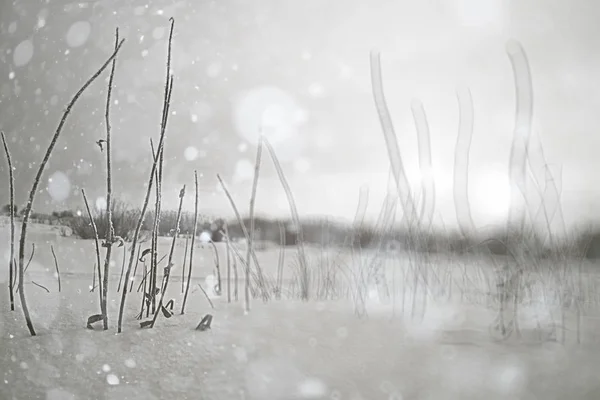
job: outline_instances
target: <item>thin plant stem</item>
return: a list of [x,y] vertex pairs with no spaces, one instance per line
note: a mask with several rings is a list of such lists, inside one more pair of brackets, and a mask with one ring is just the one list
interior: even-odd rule
[[126,281],[124,285],[121,284],[124,282],[122,282],[125,265],[126,259],[126,248],[127,247],[123,246],[123,256],[122,265],[119,282],[117,290],[117,293],[120,292],[122,286],[123,286],[123,290],[126,290]]
[[227,267],[227,302],[231,304],[231,260],[230,247],[227,223],[224,224],[224,229],[226,244]]
[[[111,97],[116,64],[116,56],[113,60],[109,79],[105,113],[106,135],[106,159],[107,169],[106,186],[107,190],[106,203],[106,214],[108,231],[105,234],[105,239],[106,253],[104,263],[104,272],[102,289],[103,297],[103,326],[104,330],[108,330],[109,326],[107,309],[108,299],[108,281],[110,262],[112,250],[112,246],[114,241],[114,230],[112,218],[112,176],[111,153],[111,134],[110,113]],[[118,27],[115,32],[115,49],[118,47],[119,39]]]
[[192,273],[193,260],[195,244],[195,239],[197,234],[198,212],[198,205],[199,195],[197,171],[194,171],[195,185],[195,194],[194,217],[194,223],[191,243],[189,267],[188,271],[187,282],[184,297],[182,304],[181,314],[183,315],[185,311],[185,308],[189,290]]
[[99,298],[101,310],[101,314],[104,316],[106,312],[104,307],[102,285],[101,264],[100,251],[100,247],[98,233],[96,224],[92,215],[86,195],[84,189],[81,190],[84,201],[85,206],[89,217],[93,232],[94,236],[96,256],[97,260],[96,262],[98,278],[98,286]]
[[55,265],[55,267],[57,275],[58,284],[58,288],[59,294],[61,291],[61,280],[60,275],[59,266],[56,255],[52,244],[51,246],[51,250],[53,257]]
[[14,298],[14,282],[15,268],[16,266],[14,262],[15,254],[15,206],[14,183],[13,167],[10,152],[6,140],[4,132],[0,132],[7,160],[9,175],[10,208],[10,248],[9,271],[9,277],[8,284],[10,303],[10,310],[15,311]]
[[184,253],[184,257],[182,266],[182,270],[181,289],[181,293],[183,294],[185,290],[185,269],[187,258],[189,242],[189,238],[187,236],[186,239]]

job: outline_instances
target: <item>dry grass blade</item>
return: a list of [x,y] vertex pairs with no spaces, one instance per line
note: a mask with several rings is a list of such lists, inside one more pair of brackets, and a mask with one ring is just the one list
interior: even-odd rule
[[466,237],[470,234],[474,233],[476,229],[472,218],[468,193],[469,161],[470,150],[473,134],[474,116],[472,95],[468,87],[458,90],[457,95],[459,107],[459,131],[455,147],[454,156],[453,194],[454,198],[455,211],[459,227],[463,236]]
[[413,199],[403,163],[398,142],[385,97],[383,87],[380,59],[380,53],[373,51],[370,58],[372,90],[375,104],[386,143],[386,146],[401,203],[403,207],[404,213],[408,220],[409,226],[413,221],[416,215],[416,212]]
[[302,291],[301,295],[303,300],[308,300],[310,296],[309,290],[308,273],[308,264],[304,244],[303,228],[300,222],[298,211],[293,195],[282,168],[278,160],[274,150],[268,140],[264,137],[264,143],[268,150],[277,172],[281,184],[285,192],[297,233],[297,243],[300,267],[302,275],[301,289]]
[[[249,208],[250,229],[246,255],[246,264],[248,267],[246,270],[246,283],[245,287],[246,309],[247,313],[249,310],[249,288],[249,274],[251,262],[250,258],[253,250],[254,242],[255,227],[254,212],[256,195],[259,177],[262,152],[262,145],[263,139],[262,134],[259,138],[257,149],[254,172]],[[256,265],[256,267],[260,275],[260,265]],[[263,282],[265,280],[258,278]]]

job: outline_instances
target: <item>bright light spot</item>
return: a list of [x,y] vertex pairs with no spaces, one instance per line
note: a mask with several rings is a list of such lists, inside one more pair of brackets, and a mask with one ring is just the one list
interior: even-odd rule
[[77,398],[73,394],[62,389],[58,388],[52,388],[47,391],[45,400],[74,400]]
[[17,27],[17,23],[18,22],[14,21],[9,24],[8,31],[9,34],[14,34],[16,31]]
[[340,66],[339,77],[341,79],[349,79],[353,77],[354,75],[352,68],[347,65],[344,64]]
[[237,64],[233,64],[231,67],[232,70],[234,71],[238,71],[239,67]]
[[248,357],[247,353],[245,349],[241,347],[236,347],[234,350],[234,354],[236,359],[238,363],[245,363],[248,361]]
[[212,63],[207,67],[206,72],[207,76],[211,78],[216,78],[220,73],[222,68],[220,63],[216,62]]
[[191,161],[195,160],[198,156],[198,152],[197,148],[192,146],[188,146],[185,150],[184,152],[184,156],[187,161]]
[[218,280],[212,273],[205,278],[206,291],[210,298],[211,297],[218,297],[217,288],[218,284]]
[[159,40],[162,39],[165,33],[165,28],[163,27],[157,27],[153,29],[152,35],[155,40]]
[[100,211],[106,211],[107,203],[106,199],[103,197],[98,197],[96,200],[95,205],[97,210]]
[[247,151],[248,147],[246,143],[240,143],[238,146],[238,151],[241,153],[245,153]]
[[126,359],[124,363],[126,367],[131,368],[135,368],[137,364],[136,363],[134,359],[128,358],[130,359]]
[[302,398],[311,399],[323,398],[327,391],[327,387],[324,382],[316,378],[309,378],[299,384],[298,391]]
[[72,48],[79,47],[86,43],[90,35],[91,31],[91,24],[87,21],[78,21],[71,25],[67,33],[66,37],[67,45]]
[[37,26],[38,30],[39,29],[43,28],[46,24],[46,20],[45,17],[38,17]]
[[333,145],[333,140],[332,136],[328,133],[323,132],[317,136],[316,142],[316,146],[321,149],[325,150],[331,148]]
[[148,49],[147,51],[146,49],[141,52],[142,57],[146,57],[148,54]]
[[211,118],[213,114],[213,110],[211,106],[207,103],[202,101],[196,101],[192,106],[190,110],[192,121],[193,123],[200,122],[202,123],[207,121]]
[[303,158],[300,158],[294,162],[294,166],[295,170],[299,173],[305,173],[310,169],[310,165],[309,161]]
[[76,214],[77,216],[81,216],[82,215],[82,211],[81,210],[77,210]]
[[56,171],[48,180],[48,185],[47,190],[49,194],[55,202],[61,202],[65,200],[69,197],[71,190],[71,186],[69,178],[61,171]]
[[24,66],[29,63],[32,58],[34,51],[33,44],[31,40],[27,39],[18,44],[15,49],[13,53],[13,61],[16,67],[20,67]]
[[318,83],[314,83],[310,85],[308,89],[309,94],[314,97],[320,97],[324,95],[324,91],[323,87],[319,84]]
[[470,193],[472,197],[473,205],[487,216],[493,218],[501,218],[507,215],[511,204],[511,187],[508,174],[495,170],[488,170],[476,178],[473,186],[475,190]]
[[502,0],[457,0],[453,3],[456,5],[456,13],[464,26],[473,27],[489,27],[495,25],[497,26],[502,24],[504,15],[503,3]]
[[497,390],[502,393],[507,395],[510,394],[515,394],[522,391],[526,385],[527,377],[526,370],[522,367],[518,361],[496,368],[492,375],[494,378]]
[[111,369],[109,365],[108,364],[104,364],[102,367],[103,372],[108,373],[106,372],[110,372]]
[[11,71],[9,74],[9,78],[10,80],[14,79],[15,75],[15,73]]
[[212,239],[212,235],[210,232],[204,231],[200,234],[199,238],[200,242],[205,243],[207,243],[211,241]]
[[234,105],[234,125],[239,134],[250,143],[256,144],[261,131],[272,145],[285,142],[297,134],[300,126],[307,118],[306,113],[300,108],[292,97],[281,89],[274,87],[262,87],[251,90],[239,97]]
[[233,179],[234,183],[238,183],[243,182],[248,180],[252,180],[254,173],[254,165],[249,160],[245,159],[240,159],[236,164],[235,171]]
[[120,382],[119,378],[114,374],[108,374],[106,378],[108,384],[111,385],[118,385]]

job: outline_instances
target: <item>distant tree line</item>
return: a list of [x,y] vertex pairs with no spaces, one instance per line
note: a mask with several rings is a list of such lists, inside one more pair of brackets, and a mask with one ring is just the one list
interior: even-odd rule
[[[301,221],[303,236],[306,243],[315,245],[375,248],[387,251],[401,251],[405,249],[422,252],[449,253],[470,253],[484,252],[499,255],[510,255],[511,250],[508,242],[517,243],[538,258],[562,256],[584,256],[590,259],[600,259],[600,231],[590,227],[573,234],[567,239],[556,241],[550,246],[546,243],[540,243],[530,237],[517,239],[500,229],[488,236],[497,239],[485,241],[477,237],[465,237],[458,232],[440,231],[417,232],[410,234],[400,227],[386,232],[379,232],[372,227],[366,225],[354,230],[350,224],[337,222],[326,218],[314,218]],[[258,243],[284,244],[289,247],[298,243],[298,231],[291,220],[273,219],[256,216],[254,220],[254,240]],[[34,222],[68,226],[74,235],[83,239],[93,239],[93,232],[87,213],[64,210],[45,214],[33,212],[31,217]],[[216,219],[201,215],[198,220],[197,234],[208,233],[214,242],[223,242],[226,225],[231,241],[244,240],[244,234],[237,220]],[[124,202],[117,200],[112,203],[113,226],[116,234],[126,240],[131,240],[141,211],[131,207]],[[173,236],[176,219],[176,211],[161,211],[158,229],[160,236]],[[193,213],[185,212],[181,216],[179,233],[183,235],[191,235],[193,231]],[[107,223],[105,210],[93,214],[100,240],[105,237],[107,230]],[[141,231],[145,234],[152,230],[154,222],[154,212],[147,212]],[[10,205],[4,205],[1,212],[5,216],[10,215]],[[243,218],[243,223],[248,229],[250,225],[249,218]],[[15,214],[20,210],[15,206]]]

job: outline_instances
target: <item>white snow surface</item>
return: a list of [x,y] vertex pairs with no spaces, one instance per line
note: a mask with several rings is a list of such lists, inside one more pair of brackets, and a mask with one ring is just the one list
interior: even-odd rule
[[[7,292],[8,226],[5,219],[0,222],[0,287],[0,399],[301,399],[596,399],[600,398],[600,385],[596,371],[600,358],[597,314],[581,316],[581,344],[575,343],[574,318],[567,318],[569,336],[565,343],[549,340],[543,328],[542,310],[523,309],[521,337],[502,342],[491,337],[488,328],[495,314],[485,307],[455,300],[428,299],[425,314],[412,319],[409,306],[402,311],[402,296],[386,305],[375,297],[366,299],[366,315],[356,316],[353,301],[253,300],[248,315],[243,311],[243,279],[239,287],[240,299],[227,304],[226,285],[220,298],[212,296],[213,310],[197,284],[215,283],[212,246],[200,243],[195,251],[193,277],[185,313],[181,316],[181,266],[185,240],[179,241],[167,298],[175,300],[175,315],[167,320],[160,314],[155,329],[141,329],[135,317],[140,307],[139,274],[128,297],[122,334],[116,334],[116,320],[121,294],[117,293],[123,249],[116,249],[110,276],[109,297],[110,330],[86,330],[86,317],[99,312],[97,291],[90,293],[94,260],[93,242],[56,236],[55,227],[32,224],[29,243],[36,242],[36,254],[26,276],[25,291],[38,336],[29,337],[17,295],[15,312],[10,312]],[[278,246],[257,253],[267,275],[277,269]],[[61,270],[62,290],[59,294],[49,246],[53,244]],[[203,332],[193,329],[207,312],[214,316],[212,328]],[[294,275],[291,265],[295,248],[286,249],[286,282]],[[164,254],[169,246],[169,238],[160,239],[159,254]],[[225,278],[224,245],[217,245]],[[533,312],[538,314],[538,322],[526,324]],[[50,293],[32,284],[32,280],[48,289]]]

